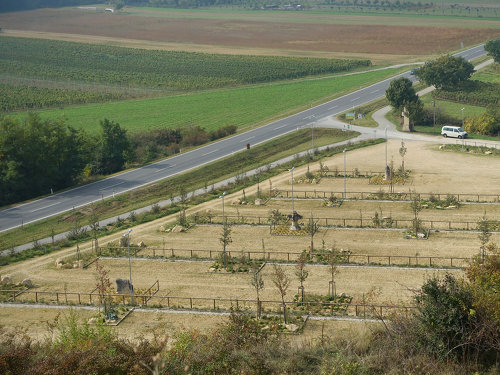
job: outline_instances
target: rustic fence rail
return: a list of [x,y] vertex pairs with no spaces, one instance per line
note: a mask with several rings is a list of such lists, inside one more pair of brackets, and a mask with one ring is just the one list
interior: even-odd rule
[[[396,313],[402,313],[407,314],[416,308],[414,306],[394,305],[362,304],[327,302],[293,302],[289,301],[284,303],[291,313],[301,314],[309,314],[310,310],[314,310],[316,315],[330,316],[335,315],[369,318],[384,318]],[[143,301],[142,305],[158,308],[190,310],[218,311],[245,310],[254,311],[257,306],[257,300],[226,298],[189,297],[146,295],[134,295],[136,301]],[[32,290],[26,291],[21,295],[17,296],[18,290],[0,290],[1,295],[9,295],[13,302],[19,302],[41,304],[76,305],[99,305],[102,297],[109,297],[117,304],[130,305],[130,296],[122,294],[111,294],[101,295],[93,293],[83,292],[53,291],[38,291]],[[269,300],[261,300],[262,313],[280,313],[283,305],[281,301]]]
[[[447,267],[462,268],[468,266],[473,258],[461,257],[425,256],[407,255],[392,255],[358,254],[346,253],[342,255],[343,259],[339,264],[368,264],[393,266],[440,267]],[[163,248],[147,247],[141,249],[136,256],[144,258],[178,258],[201,259],[216,259],[224,252],[221,250],[199,249]],[[226,252],[229,257],[245,258],[249,260],[262,261],[278,261],[295,262],[302,253],[290,251],[271,251],[227,250]],[[117,247],[112,249],[115,254],[126,254],[126,248]],[[314,253],[309,253],[313,259],[317,255],[325,255],[326,253]],[[110,248],[102,247],[103,253]]]
[[[313,217],[317,225],[325,227],[348,228],[384,228],[407,229],[412,229],[414,225],[414,219],[404,219],[390,218],[390,224],[380,225],[374,225],[372,217],[363,218],[363,217],[354,218],[334,217]],[[442,220],[419,219],[421,225],[432,230],[478,230],[478,221]],[[246,215],[231,215],[225,214],[224,219],[230,224],[245,224],[270,225],[270,219],[268,216]],[[211,215],[204,217],[194,217],[196,224],[222,224],[222,215]],[[500,221],[490,220],[493,225],[492,232],[500,231]]]
[[[377,191],[346,191],[345,199],[395,200],[410,201],[416,196],[422,199],[428,200],[433,197],[440,201],[445,199],[449,196],[455,197],[458,202],[496,203],[500,202],[500,193],[496,194],[457,193],[431,193],[400,192],[394,193],[379,190]],[[315,189],[311,190],[300,190],[294,189],[293,193],[294,199],[328,199],[333,196],[338,199],[342,199],[344,195],[344,191],[320,190]],[[276,193],[276,197],[283,198],[292,198],[292,190],[280,189]]]

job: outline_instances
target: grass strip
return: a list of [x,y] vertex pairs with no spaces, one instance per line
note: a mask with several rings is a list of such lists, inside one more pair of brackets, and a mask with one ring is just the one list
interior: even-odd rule
[[[135,210],[182,194],[180,193],[206,187],[207,195],[203,197],[197,197],[191,204],[198,204],[202,201],[211,199],[221,194],[212,189],[208,189],[214,183],[255,168],[265,165],[282,158],[309,149],[311,144],[309,129],[302,129],[229,157],[173,177],[95,204],[94,211],[100,220]],[[75,223],[82,225],[88,225],[91,212],[90,205],[74,211],[65,213],[0,234],[0,249],[5,250],[28,242],[50,237],[55,234],[65,232],[75,228]],[[337,129],[327,129],[317,128],[315,132],[315,146],[318,147],[346,140],[357,136],[357,132],[343,132]],[[286,166],[272,169],[263,168],[261,174],[255,178],[262,180],[281,173]],[[254,179],[239,179],[238,183],[230,189],[236,191],[258,181]],[[315,160],[342,151],[343,147],[321,152],[314,156]],[[146,222],[174,212],[168,212],[167,208],[150,215]],[[376,143],[370,142],[365,142],[359,145],[351,145],[350,148],[364,147]],[[298,159],[291,162],[297,166],[305,162]],[[71,245],[69,240],[66,245]]]
[[[93,104],[56,109],[45,110],[38,112],[43,119],[66,118],[68,124],[76,128],[83,128],[90,134],[98,134],[100,127],[98,122],[105,118],[117,122],[131,133],[160,128],[174,128],[191,125],[200,126],[209,131],[228,125],[234,125],[243,130],[304,110],[312,105],[328,101],[392,76],[409,68],[398,68],[342,76],[250,86],[244,88],[215,90],[184,95],[112,102],[103,104]],[[12,117],[25,118],[28,112],[12,113]]]

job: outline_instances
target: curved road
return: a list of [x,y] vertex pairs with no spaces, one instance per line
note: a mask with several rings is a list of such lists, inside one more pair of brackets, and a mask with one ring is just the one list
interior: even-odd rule
[[[214,161],[245,149],[247,143],[255,145],[311,124],[329,116],[333,116],[372,101],[383,96],[391,80],[401,77],[406,77],[414,80],[410,73],[406,72],[304,111],[260,127],[171,158],[113,176],[103,180],[0,211],[0,232],[2,232],[52,216],[103,199],[158,181]],[[470,60],[485,54],[484,44],[455,54]],[[369,128],[355,128],[368,138],[375,138],[374,130]]]

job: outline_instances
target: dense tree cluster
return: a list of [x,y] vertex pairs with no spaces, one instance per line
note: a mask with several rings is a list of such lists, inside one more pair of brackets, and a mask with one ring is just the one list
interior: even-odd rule
[[95,4],[97,2],[94,0],[2,0],[0,3],[0,12],[4,12],[26,10],[41,8],[56,7],[74,6],[79,5],[91,4]]
[[421,120],[423,113],[423,105],[415,91],[410,80],[404,77],[392,80],[386,92],[386,97],[389,102],[398,113],[404,110],[409,118],[412,125]]
[[106,175],[120,171],[128,164],[142,164],[163,156],[167,156],[179,152],[179,148],[203,144],[235,133],[237,128],[231,125],[209,132],[198,126],[188,126],[178,129],[160,129],[131,135],[118,124],[105,118],[101,123],[101,131],[96,137],[67,125],[61,120],[42,120],[37,114],[30,114],[23,122],[9,116],[0,118],[0,206],[27,199],[71,186],[80,180],[93,175]]
[[488,53],[488,55],[492,56],[494,60],[496,63],[500,63],[500,37],[496,39],[490,40],[486,43],[484,48]]
[[73,128],[65,126],[62,121],[42,121],[37,115],[29,115],[22,124],[11,118],[4,118],[0,120],[0,205],[31,197],[35,195],[48,193],[52,187],[54,191],[68,186],[74,183],[86,163],[84,141],[82,135]]
[[434,85],[436,88],[453,89],[469,79],[474,71],[474,65],[463,58],[447,55],[432,61],[427,62],[424,66],[417,70],[415,74],[428,85]]

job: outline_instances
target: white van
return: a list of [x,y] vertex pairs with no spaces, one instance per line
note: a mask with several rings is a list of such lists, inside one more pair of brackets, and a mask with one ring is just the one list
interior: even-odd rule
[[445,137],[453,137],[461,139],[463,138],[467,138],[468,135],[469,134],[460,127],[450,126],[443,126],[441,130],[441,135]]

